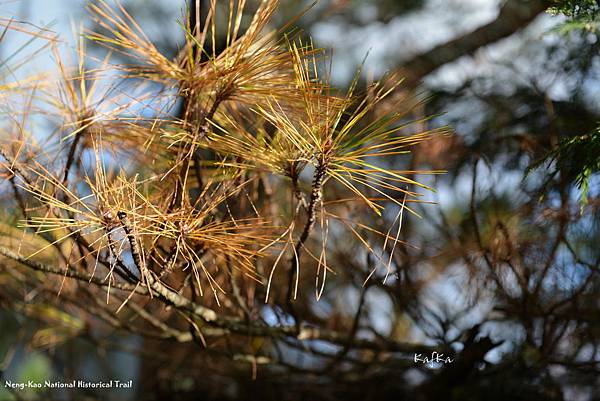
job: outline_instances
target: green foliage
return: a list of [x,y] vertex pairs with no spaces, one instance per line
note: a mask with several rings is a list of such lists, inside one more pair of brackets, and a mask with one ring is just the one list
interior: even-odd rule
[[560,172],[566,179],[575,184],[582,191],[581,200],[583,206],[587,203],[587,195],[589,191],[590,179],[593,174],[600,171],[600,127],[589,134],[565,138],[559,144],[559,145],[540,162],[536,163],[532,168],[537,168],[542,164],[549,161],[556,161],[556,168],[555,173]]
[[563,140],[554,153],[560,168],[566,170],[567,174],[572,177],[577,185],[582,191],[582,202],[585,203],[587,199],[587,194],[589,190],[589,182],[592,175],[600,170],[600,127],[592,133]]
[[559,0],[557,1],[553,1],[553,5],[552,10],[562,13],[572,18],[594,18],[597,14],[600,9],[600,2],[593,0]]
[[[50,360],[44,355],[39,352],[28,352],[19,362],[14,377],[8,377],[2,378],[18,383],[26,383],[31,382],[37,384],[43,384],[45,380],[50,380],[52,376],[52,368]],[[39,388],[35,387],[9,390],[3,384],[0,388],[0,401],[24,400],[41,400],[40,395],[44,390],[43,386]]]
[[562,0],[558,1],[554,1],[553,6],[548,10],[554,14],[562,14],[568,17],[568,21],[559,27],[558,31],[562,33],[568,33],[574,31],[589,31],[596,32],[600,26],[600,22],[599,18],[600,12],[600,2],[595,0]]
[[36,383],[40,383],[50,379],[52,370],[50,360],[42,354],[37,352],[28,352],[27,356],[24,359],[19,366],[17,374],[17,382],[24,382],[31,381]]
[[[600,170],[600,127],[590,133],[564,139],[542,162],[555,159],[557,163],[557,172],[559,171],[580,188],[582,192],[581,201],[584,206],[587,202],[587,195],[589,191],[589,186],[591,175]],[[567,34],[573,32],[586,32],[597,33],[600,28],[600,0],[556,0],[548,11],[554,14],[561,14],[567,16],[567,21],[559,26],[556,31],[562,34]],[[534,167],[540,166],[537,163]]]

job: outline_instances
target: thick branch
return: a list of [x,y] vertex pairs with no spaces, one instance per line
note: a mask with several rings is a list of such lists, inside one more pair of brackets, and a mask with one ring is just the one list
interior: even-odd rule
[[153,272],[147,270],[145,263],[142,257],[142,252],[134,235],[132,227],[127,215],[125,212],[119,212],[118,216],[123,226],[129,241],[131,249],[132,257],[136,266],[140,271],[140,275],[145,277],[149,287],[156,293],[166,302],[176,307],[187,311],[199,317],[208,322],[216,320],[217,314],[211,309],[198,305],[181,295],[167,287],[154,277]]
[[465,55],[471,54],[479,48],[495,42],[512,34],[526,26],[541,13],[545,11],[549,5],[547,1],[539,0],[508,0],[500,10],[498,17],[491,22],[475,30],[436,47],[422,54],[403,64],[399,70],[405,78],[404,84],[409,87],[415,87],[421,79],[442,66],[456,60]]
[[[155,279],[152,273],[150,273],[148,283],[153,291],[158,294],[159,298],[179,309],[186,311],[210,324],[213,329],[209,327],[203,328],[203,334],[209,336],[223,335],[227,332],[248,336],[273,338],[278,337],[293,337],[299,340],[320,340],[343,345],[351,343],[354,348],[406,353],[431,353],[435,348],[418,344],[404,343],[392,341],[376,341],[352,338],[348,334],[312,327],[302,327],[299,331],[297,325],[283,326],[266,326],[252,323],[235,318],[218,317],[215,311],[197,304],[178,294]],[[100,286],[109,286],[108,282],[88,274],[70,269],[49,266],[23,257],[4,247],[0,247],[0,254],[37,271],[64,276],[91,283]],[[111,283],[111,288],[135,292],[141,295],[149,295],[145,287],[122,283]],[[184,342],[192,339],[188,336],[177,339]]]
[[29,259],[20,255],[5,247],[0,247],[0,254],[6,257],[22,264],[37,271],[58,275],[92,283],[98,286],[104,286],[126,291],[134,291],[143,294],[147,294],[146,288],[130,284],[118,283],[109,283],[109,281],[91,275],[87,273],[81,272],[71,269],[51,266]]
[[[111,283],[86,273],[76,271],[72,269],[49,266],[39,262],[31,260],[17,254],[9,249],[4,247],[0,247],[0,254],[33,269],[37,271],[64,276],[94,284],[100,286],[104,286],[127,291],[134,291],[139,294],[144,295],[149,295],[148,290],[140,285],[136,285],[120,283]],[[154,278],[153,273],[149,272],[147,279],[150,289],[160,297],[165,302],[179,309],[187,311],[200,318],[208,322],[216,320],[217,316],[216,312],[210,309],[192,302],[183,296],[170,289]]]

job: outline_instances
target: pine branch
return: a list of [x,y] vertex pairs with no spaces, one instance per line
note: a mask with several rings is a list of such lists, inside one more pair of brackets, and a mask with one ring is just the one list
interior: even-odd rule
[[[405,343],[390,341],[375,341],[358,338],[353,338],[347,334],[315,327],[302,327],[298,329],[297,325],[285,326],[267,326],[249,322],[244,319],[220,317],[213,310],[194,303],[163,285],[150,274],[148,279],[151,290],[158,294],[161,300],[206,322],[212,327],[221,329],[221,331],[209,330],[204,334],[210,336],[221,336],[227,332],[247,336],[274,338],[279,337],[292,337],[302,341],[309,340],[320,340],[341,345],[351,344],[355,348],[412,354],[416,352],[425,353],[430,353],[437,348],[419,344]],[[123,283],[109,283],[89,274],[69,269],[50,266],[23,257],[4,247],[0,247],[0,254],[23,265],[40,272],[64,276],[103,287],[109,286],[115,289],[132,292],[141,295],[149,295],[148,289],[142,286]]]
[[139,272],[141,278],[147,269],[142,257],[142,252],[134,234],[133,227],[128,217],[126,212],[120,211],[117,214],[117,216],[121,222],[123,228],[126,234],[129,243],[132,256],[135,265]]
[[66,187],[67,186],[68,178],[71,168],[75,160],[75,153],[79,142],[85,131],[85,129],[76,133],[74,138],[69,149],[67,160],[64,171],[63,176],[62,184]]
[[126,291],[133,291],[139,294],[145,295],[148,292],[142,287],[124,283],[111,283],[107,280],[101,279],[90,274],[78,271],[73,269],[50,266],[27,258],[20,255],[5,247],[0,246],[0,254],[32,269],[40,272],[63,276],[87,282],[98,286],[105,287],[110,286],[111,289],[116,289]]
[[110,252],[115,259],[117,265],[120,269],[118,272],[123,278],[131,282],[135,283],[139,281],[138,277],[136,277],[133,273],[125,264],[119,255],[115,247],[115,242],[112,237],[111,230],[107,230],[108,247]]
[[287,302],[292,311],[291,300],[295,299],[297,286],[295,284],[299,278],[300,257],[304,245],[308,238],[316,220],[316,209],[322,197],[322,186],[327,170],[327,161],[322,158],[315,170],[310,199],[306,208],[307,220],[303,230],[295,246],[292,258],[292,265],[289,273],[288,280]]

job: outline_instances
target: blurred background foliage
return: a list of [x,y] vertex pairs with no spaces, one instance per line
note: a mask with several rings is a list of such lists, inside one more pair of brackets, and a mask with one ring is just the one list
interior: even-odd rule
[[[392,352],[380,352],[361,365],[363,354],[350,349],[328,349],[324,344],[295,342],[273,345],[256,338],[247,340],[256,354],[267,349],[282,362],[274,366],[208,357],[211,366],[193,362],[201,349],[114,334],[124,350],[102,351],[101,344],[78,339],[90,330],[89,324],[56,310],[24,303],[27,313],[7,307],[0,309],[0,371],[3,379],[67,378],[84,375],[137,380],[134,391],[110,395],[126,399],[353,400],[600,400],[600,279],[599,171],[600,167],[600,69],[597,1],[453,0],[322,0],[297,22],[305,36],[333,53],[332,80],[340,88],[346,87],[368,52],[361,78],[362,88],[387,71],[400,71],[407,78],[398,95],[409,93],[428,100],[418,113],[437,116],[423,124],[430,126],[451,125],[455,135],[421,143],[403,169],[431,168],[448,170],[444,175],[422,178],[438,190],[428,200],[437,204],[416,207],[422,218],[407,217],[400,238],[407,243],[394,256],[394,275],[384,285],[378,273],[365,288],[361,285],[370,264],[366,257],[340,245],[335,260],[348,268],[332,278],[322,299],[316,303],[312,278],[301,283],[301,309],[311,323],[326,327],[359,332],[359,336],[416,342],[446,350],[457,361],[448,365],[421,366]],[[182,40],[176,21],[186,6],[183,2],[128,0],[122,2],[163,54],[175,55]],[[46,4],[23,0],[0,3],[2,15],[38,23],[49,22],[45,14],[69,14],[93,28],[83,9],[84,2],[57,1]],[[307,1],[282,0],[275,23],[283,23],[310,5]],[[36,399],[36,393],[13,394],[0,386],[0,400]],[[82,399],[60,392],[42,395],[39,399]],[[262,312],[267,320],[286,319],[277,308]],[[384,216],[377,223],[384,232],[395,216]],[[350,355],[351,362],[335,365],[341,354]],[[140,351],[138,346],[155,355],[129,352],[127,344]],[[109,397],[104,393],[90,392],[89,399]],[[8,305],[3,297],[16,296],[0,292],[0,306]],[[69,31],[63,20],[52,29]]]

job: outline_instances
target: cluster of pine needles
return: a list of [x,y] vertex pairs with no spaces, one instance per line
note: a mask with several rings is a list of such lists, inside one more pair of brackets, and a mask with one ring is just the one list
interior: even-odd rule
[[[272,29],[271,22],[279,1],[264,0],[251,12],[245,0],[211,1],[202,24],[178,23],[185,39],[174,58],[161,53],[123,6],[101,0],[88,7],[98,29],[79,33],[75,50],[64,51],[61,41],[45,29],[38,30],[9,21],[0,21],[6,29],[45,43],[56,70],[17,79],[12,70],[22,71],[20,63],[13,64],[10,73],[3,73],[3,128],[0,167],[23,238],[38,237],[35,249],[18,246],[24,261],[45,260],[64,267],[64,271],[83,272],[109,288],[124,284],[152,289],[158,283],[177,294],[198,299],[210,291],[203,304],[220,303],[231,293],[240,298],[239,283],[268,302],[273,288],[281,287],[288,301],[297,298],[298,284],[303,274],[314,278],[317,298],[324,292],[327,274],[342,269],[330,255],[336,238],[353,238],[356,253],[370,253],[376,262],[372,272],[382,268],[389,273],[394,248],[398,245],[404,212],[415,213],[409,204],[419,201],[418,188],[430,189],[414,179],[416,175],[434,171],[403,171],[392,168],[413,146],[445,130],[417,131],[423,124],[411,114],[418,101],[391,96],[402,81],[392,74],[365,86],[359,70],[347,92],[339,92],[330,86],[327,53],[317,48],[289,23],[281,29]],[[372,223],[385,213],[392,213],[393,225],[384,233]],[[104,47],[105,57],[93,57]],[[87,49],[93,41],[94,53]]]

